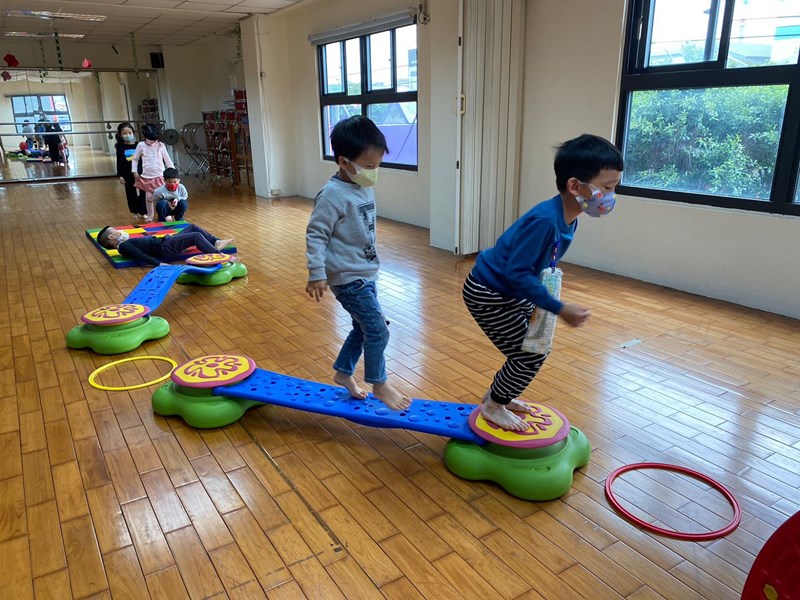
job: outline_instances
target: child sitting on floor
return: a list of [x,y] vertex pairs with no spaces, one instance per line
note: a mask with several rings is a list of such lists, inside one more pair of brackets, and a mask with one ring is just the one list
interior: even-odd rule
[[180,183],[180,179],[178,170],[174,168],[167,168],[163,174],[165,184],[152,192],[153,199],[156,203],[156,210],[159,221],[178,221],[182,220],[188,207],[188,193],[184,185]]

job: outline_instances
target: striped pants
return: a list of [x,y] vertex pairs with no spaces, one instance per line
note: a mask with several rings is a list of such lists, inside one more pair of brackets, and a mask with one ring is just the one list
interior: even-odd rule
[[527,353],[521,350],[521,345],[525,336],[534,307],[530,301],[506,297],[478,283],[470,274],[464,283],[463,296],[466,307],[477,323],[491,341],[506,358],[506,362],[496,374],[490,388],[491,397],[495,402],[505,405],[521,395],[539,371],[547,355]]

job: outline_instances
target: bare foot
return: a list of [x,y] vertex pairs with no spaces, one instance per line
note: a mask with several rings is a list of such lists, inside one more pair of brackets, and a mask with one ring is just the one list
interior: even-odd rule
[[353,398],[364,399],[367,397],[367,392],[363,391],[358,385],[353,376],[349,376],[342,373],[336,372],[333,378],[334,382],[339,385],[345,387]]
[[[518,399],[513,399],[507,406],[508,409],[515,412],[519,412],[527,414],[533,414],[533,410],[528,403],[525,402]],[[491,391],[487,389],[487,391],[481,399],[481,403],[484,404],[491,399]]]
[[524,431],[530,426],[526,422],[503,405],[499,404],[492,400],[489,400],[481,405],[481,414],[485,420],[495,424],[503,429],[515,431]]
[[234,237],[230,239],[224,240],[220,239],[215,242],[214,244],[215,248],[219,251],[221,251],[224,249],[234,241]]
[[411,403],[411,399],[397,390],[387,381],[383,383],[373,385],[373,395],[390,408],[394,410],[403,410],[409,407]]
[[533,414],[533,410],[529,404],[523,401],[517,399],[513,399],[507,406],[508,409],[512,411],[517,412],[528,414]]

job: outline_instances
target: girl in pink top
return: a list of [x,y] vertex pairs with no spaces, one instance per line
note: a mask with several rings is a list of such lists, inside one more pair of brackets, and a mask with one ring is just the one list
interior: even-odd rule
[[[134,186],[144,191],[145,195],[147,214],[145,218],[145,222],[152,222],[155,217],[154,202],[152,192],[164,184],[163,172],[167,168],[174,168],[174,164],[169,156],[163,143],[159,141],[160,130],[157,125],[147,124],[142,127],[142,135],[146,140],[138,143],[132,159],[132,171],[135,181]],[[138,175],[138,161],[142,159],[142,174]]]

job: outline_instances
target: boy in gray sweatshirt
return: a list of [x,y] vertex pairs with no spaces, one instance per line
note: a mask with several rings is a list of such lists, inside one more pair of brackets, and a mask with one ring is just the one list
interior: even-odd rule
[[309,275],[306,292],[319,303],[328,287],[352,318],[353,328],[346,339],[334,364],[334,382],[346,388],[353,397],[364,399],[368,395],[358,385],[353,376],[360,356],[364,354],[364,380],[373,385],[373,395],[393,410],[402,410],[410,406],[410,400],[387,381],[384,354],[389,338],[388,326],[377,298],[376,281],[380,264],[376,248],[376,213],[373,186],[377,180],[378,168],[388,150],[384,135],[371,120],[363,116],[354,116],[337,123],[331,134],[331,145],[338,169],[316,196],[315,203],[307,228],[306,241]]

